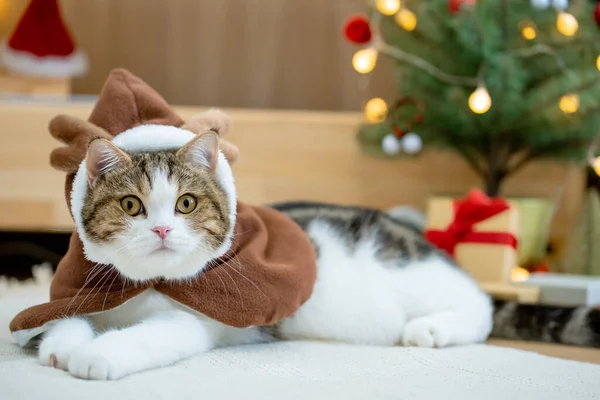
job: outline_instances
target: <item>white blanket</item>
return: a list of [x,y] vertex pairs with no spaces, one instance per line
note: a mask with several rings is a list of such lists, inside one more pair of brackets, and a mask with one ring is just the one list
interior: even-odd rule
[[259,400],[380,399],[442,399],[563,400],[600,398],[600,366],[558,359],[518,350],[482,345],[444,349],[384,348],[339,345],[324,343],[288,342],[216,350],[170,367],[138,374],[118,381],[94,382],[75,379],[63,371],[39,366],[33,351],[20,350],[6,329],[13,314],[28,306],[47,300],[47,282],[14,288],[0,281],[0,400],[64,400],[75,399],[96,400],[179,399]]

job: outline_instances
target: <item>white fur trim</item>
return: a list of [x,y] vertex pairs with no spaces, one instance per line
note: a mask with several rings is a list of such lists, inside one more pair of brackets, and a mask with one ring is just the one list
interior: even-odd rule
[[[116,146],[127,152],[133,153],[138,152],[151,152],[180,149],[197,135],[187,130],[171,126],[155,125],[143,125],[128,130],[116,136],[112,141]],[[79,235],[84,245],[85,258],[97,263],[112,264],[112,260],[106,258],[106,254],[101,247],[90,241],[85,232],[81,214],[88,187],[86,164],[85,159],[80,165],[79,169],[74,179],[71,195],[71,208]],[[232,235],[236,220],[237,202],[236,188],[232,171],[223,153],[219,150],[219,157],[215,173],[218,181],[222,186],[228,198],[230,214],[231,227],[228,236]],[[227,240],[216,252],[215,258],[224,255],[231,246],[231,241]]]
[[88,66],[88,62],[85,54],[77,50],[70,55],[65,57],[61,56],[52,56],[40,57],[28,52],[16,50],[9,47],[6,42],[3,42],[0,49],[1,59],[3,65],[9,70],[13,72],[42,77],[61,78],[79,76],[86,72]]

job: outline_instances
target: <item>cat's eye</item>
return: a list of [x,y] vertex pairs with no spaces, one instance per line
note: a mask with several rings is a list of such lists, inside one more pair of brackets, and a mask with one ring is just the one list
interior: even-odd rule
[[143,212],[143,206],[141,200],[134,196],[127,196],[121,200],[121,207],[128,215],[133,216],[137,216]]
[[177,201],[176,206],[177,213],[178,212],[182,214],[188,214],[192,212],[196,207],[197,203],[197,201],[195,197],[189,194],[184,194],[186,195],[182,195]]

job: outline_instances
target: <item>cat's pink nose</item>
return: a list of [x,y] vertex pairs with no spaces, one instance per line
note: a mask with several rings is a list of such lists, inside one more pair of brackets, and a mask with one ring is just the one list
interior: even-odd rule
[[166,238],[168,233],[172,230],[172,228],[167,226],[156,226],[151,230],[154,232],[162,239],[164,239]]

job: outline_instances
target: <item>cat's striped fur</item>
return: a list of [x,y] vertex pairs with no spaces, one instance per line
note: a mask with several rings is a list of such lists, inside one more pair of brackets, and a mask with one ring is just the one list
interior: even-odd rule
[[[400,267],[414,261],[425,259],[433,253],[439,253],[444,257],[434,246],[423,240],[420,228],[409,221],[405,221],[380,211],[362,207],[355,207],[313,202],[290,202],[273,204],[273,207],[285,213],[305,229],[313,222],[319,220],[324,221],[334,229],[340,237],[344,238],[350,248],[365,239],[365,235],[376,235],[377,241],[383,245],[378,255],[382,260],[393,259],[397,260],[396,264]],[[586,346],[600,347],[600,308],[584,307],[567,307],[521,304],[514,302],[495,300],[494,305],[494,319],[491,337],[559,343]],[[447,257],[449,263],[455,264]]]

